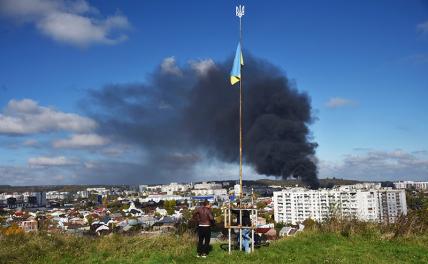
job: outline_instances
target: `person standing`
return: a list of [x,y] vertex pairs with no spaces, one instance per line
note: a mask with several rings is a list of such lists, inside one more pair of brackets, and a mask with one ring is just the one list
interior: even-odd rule
[[211,226],[214,220],[211,209],[210,203],[206,199],[202,204],[202,206],[198,207],[194,214],[194,218],[198,221],[198,238],[197,253],[197,257],[201,257],[206,258],[209,252],[209,247],[211,235]]

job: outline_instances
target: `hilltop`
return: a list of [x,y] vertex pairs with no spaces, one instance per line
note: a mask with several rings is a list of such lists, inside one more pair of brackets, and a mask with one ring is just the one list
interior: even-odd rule
[[36,234],[32,235],[26,234],[0,237],[0,263],[8,264],[23,263],[190,263],[330,263],[428,263],[428,236],[388,238],[368,232],[349,236],[334,232],[307,231],[297,236],[276,241],[269,246],[260,248],[253,254],[247,255],[241,252],[235,252],[230,256],[220,248],[219,244],[214,244],[213,250],[207,259],[199,259],[195,257],[195,242],[193,237],[187,234],[182,236],[168,235],[156,237],[124,236],[116,235],[96,238],[71,236],[60,234]]

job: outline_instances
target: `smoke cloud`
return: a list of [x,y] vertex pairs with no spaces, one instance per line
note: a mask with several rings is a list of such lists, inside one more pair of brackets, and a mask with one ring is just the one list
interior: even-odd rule
[[[229,82],[229,73],[232,62],[229,58],[225,63],[216,64],[212,60],[192,61],[181,67],[177,65],[175,59],[171,57],[166,59],[154,72],[145,83],[109,85],[97,90],[90,91],[87,104],[92,117],[100,124],[98,133],[108,137],[113,141],[138,146],[144,154],[144,173],[164,177],[169,174],[188,176],[192,167],[201,162],[214,159],[229,163],[239,162],[239,85],[231,86]],[[290,177],[299,178],[315,189],[318,185],[315,151],[317,145],[312,140],[308,126],[313,122],[310,100],[308,94],[297,91],[280,69],[266,61],[247,55],[243,73],[244,99],[244,162],[254,168],[256,172],[263,175],[279,177],[285,179]]]

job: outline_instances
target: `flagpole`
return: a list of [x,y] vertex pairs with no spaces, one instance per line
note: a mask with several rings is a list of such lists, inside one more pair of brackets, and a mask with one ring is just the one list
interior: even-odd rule
[[[240,73],[240,79],[239,83],[240,87],[239,91],[240,93],[239,116],[240,127],[239,134],[239,143],[240,141],[239,150],[239,165],[240,187],[240,194],[239,198],[242,199],[243,195],[243,174],[242,170],[243,162],[243,127],[242,129],[243,123],[243,98],[242,79],[243,81],[242,75],[243,75],[241,62],[240,65],[241,68]],[[240,6],[236,8],[236,14],[239,18],[239,28],[241,51],[242,53],[242,17],[244,14],[244,6]]]

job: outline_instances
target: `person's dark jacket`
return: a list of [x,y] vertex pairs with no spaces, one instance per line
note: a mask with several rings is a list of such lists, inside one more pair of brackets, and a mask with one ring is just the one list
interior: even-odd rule
[[197,208],[194,214],[194,217],[197,221],[199,226],[200,225],[204,225],[211,226],[214,221],[214,219],[210,208],[203,206]]

